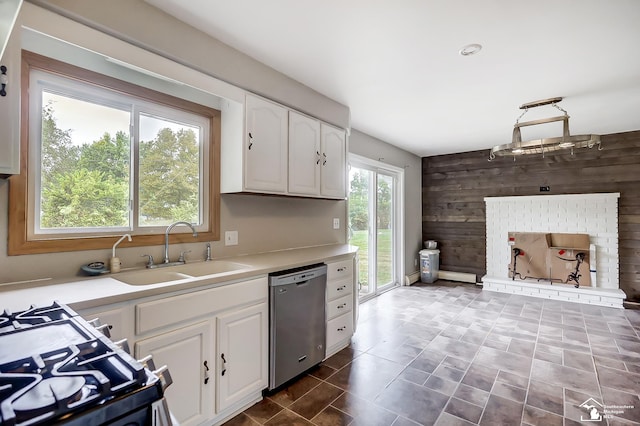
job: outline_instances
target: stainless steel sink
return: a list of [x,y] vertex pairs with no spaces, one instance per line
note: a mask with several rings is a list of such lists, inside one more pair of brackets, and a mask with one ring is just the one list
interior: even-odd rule
[[147,285],[182,280],[192,278],[192,276],[178,271],[172,270],[164,269],[162,270],[143,270],[139,271],[112,275],[112,278],[127,284],[134,285]]
[[251,269],[251,266],[244,264],[230,261],[220,260],[186,264],[172,268],[172,270],[180,272],[191,276],[198,277],[221,274],[232,272],[237,272],[243,270]]

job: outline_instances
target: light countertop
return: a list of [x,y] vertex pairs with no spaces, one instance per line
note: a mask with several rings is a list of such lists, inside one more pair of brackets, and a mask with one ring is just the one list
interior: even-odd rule
[[[131,285],[115,279],[119,275],[135,271],[133,270],[123,271],[118,274],[107,274],[95,277],[75,277],[71,279],[34,281],[15,284],[0,285],[0,310],[6,309],[16,312],[28,309],[31,305],[46,306],[56,301],[70,305],[76,310],[85,309],[138,298],[191,289],[199,287],[220,285],[235,281],[266,275],[273,272],[321,262],[332,262],[351,259],[357,251],[357,247],[344,244],[337,244],[284,250],[257,254],[238,256],[214,260],[223,260],[247,265],[246,269],[201,277],[192,277],[161,283],[142,285]],[[162,269],[171,270],[170,266]]]

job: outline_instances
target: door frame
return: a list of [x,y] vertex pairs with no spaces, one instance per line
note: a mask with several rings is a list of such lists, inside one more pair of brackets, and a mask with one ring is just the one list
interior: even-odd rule
[[[359,296],[359,301],[362,302],[374,297],[384,292],[402,285],[403,279],[405,273],[404,260],[405,245],[404,224],[404,169],[378,160],[374,160],[360,155],[349,153],[348,162],[349,170],[353,167],[367,170],[377,174],[379,173],[387,176],[391,176],[394,180],[394,190],[392,194],[392,202],[393,206],[392,210],[393,232],[394,237],[392,242],[393,258],[393,275],[391,284],[380,289],[377,287],[377,278],[375,274],[375,264],[370,257],[369,266],[369,274],[375,286],[375,290],[364,296]],[[377,247],[377,232],[370,232],[370,239],[369,243],[370,247]],[[375,212],[377,200],[370,200],[370,211]],[[350,239],[351,233],[349,228],[348,239]],[[349,202],[347,202],[347,211],[349,208]],[[349,220],[349,210],[346,219]],[[347,195],[350,195],[350,187]],[[359,280],[359,270],[357,277]]]

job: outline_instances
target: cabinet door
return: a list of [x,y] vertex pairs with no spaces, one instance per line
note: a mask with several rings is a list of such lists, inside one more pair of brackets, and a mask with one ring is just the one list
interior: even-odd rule
[[287,188],[287,149],[288,137],[287,120],[288,116],[285,108],[267,101],[251,96],[246,97],[246,126],[244,175],[245,179],[244,185],[246,190],[251,190],[280,193],[285,193]]
[[[6,91],[6,96],[0,97],[0,117],[2,117],[0,124],[0,175],[20,174],[20,93],[21,89],[20,80],[21,71],[20,70],[20,26],[17,22],[9,38],[4,54],[0,59],[0,65],[7,67],[6,76],[7,80]],[[18,3],[16,2],[8,2],[7,11],[10,6],[9,3]],[[7,19],[13,17],[7,15]]]
[[218,411],[222,411],[253,392],[258,392],[267,387],[268,373],[268,312],[267,303],[261,304],[238,310],[217,317],[218,352],[217,385],[217,403]]
[[289,115],[289,193],[304,195],[319,195],[320,189],[320,161],[321,157],[320,148],[320,123],[316,120],[294,112],[290,110]]
[[213,327],[211,321],[205,321],[136,342],[136,357],[141,358],[151,353],[156,367],[167,365],[173,381],[165,393],[169,408],[181,425],[197,425],[212,417],[213,413],[213,395],[215,383],[214,363],[212,358]]
[[322,123],[321,130],[321,195],[334,198],[346,198],[346,138],[345,131]]

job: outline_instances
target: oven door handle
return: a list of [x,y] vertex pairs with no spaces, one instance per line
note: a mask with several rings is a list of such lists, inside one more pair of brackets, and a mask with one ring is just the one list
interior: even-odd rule
[[205,385],[208,384],[209,380],[209,371],[208,362],[205,360],[203,364],[204,366],[204,383]]

